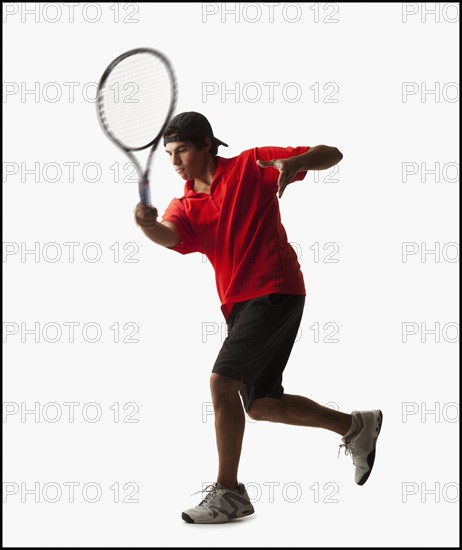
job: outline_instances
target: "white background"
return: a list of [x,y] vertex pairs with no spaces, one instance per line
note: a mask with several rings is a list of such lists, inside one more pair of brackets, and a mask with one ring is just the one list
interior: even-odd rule
[[[354,4],[276,4],[272,15],[265,4],[237,4],[237,13],[225,13],[235,4],[76,4],[72,18],[65,4],[4,4],[4,240],[4,244],[5,440],[5,546],[457,546],[458,470],[458,246],[458,208],[458,4],[425,4],[376,3]],[[177,111],[200,110],[210,119],[216,135],[230,145],[219,154],[230,157],[249,147],[328,144],[339,148],[344,156],[337,171],[312,173],[287,188],[280,204],[283,223],[299,257],[308,293],[301,331],[285,372],[284,389],[345,410],[381,408],[385,416],[373,475],[364,487],[354,485],[351,458],[336,455],[340,438],[333,433],[292,426],[247,421],[239,479],[247,485],[257,513],[244,520],[217,527],[184,524],[180,512],[199,503],[204,483],[215,481],[217,463],[213,417],[210,413],[209,375],[226,333],[212,267],[201,254],[181,255],[148,241],[134,222],[133,210],[138,199],[136,182],[115,181],[115,163],[127,180],[126,157],[103,135],[96,118],[94,86],[108,63],[123,51],[144,45],[166,52],[176,70],[179,88]],[[184,183],[173,172],[161,147],[152,170],[152,198],[161,215],[172,198],[182,196]],[[99,501],[89,502],[95,492],[81,492],[87,482],[101,489]],[[338,325],[337,343],[326,342],[331,331],[326,322]],[[69,418],[68,401],[77,403],[73,423]],[[78,483],[72,503],[66,483]],[[37,502],[26,491],[38,484]],[[403,259],[403,242],[415,252]],[[94,402],[102,414],[100,421],[90,422],[96,410]],[[120,422],[114,419],[114,403],[120,404]],[[69,255],[69,242],[76,243],[74,262]],[[403,342],[403,322],[413,333]],[[109,487],[120,485],[120,503]],[[120,324],[119,343],[115,341],[115,322]],[[413,174],[403,179],[403,162]],[[76,323],[72,340],[66,323]],[[38,410],[21,418],[21,408]],[[218,90],[215,95],[204,95],[204,88]],[[268,82],[277,83],[270,98]],[[63,491],[53,504],[56,486]],[[37,337],[28,332],[38,323]],[[416,92],[403,97],[403,87]],[[37,175],[26,172],[38,164]],[[62,419],[51,421],[58,409]]]

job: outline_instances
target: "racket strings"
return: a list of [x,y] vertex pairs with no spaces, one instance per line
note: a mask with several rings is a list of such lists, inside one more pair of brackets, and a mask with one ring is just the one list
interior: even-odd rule
[[130,56],[122,61],[112,70],[100,92],[99,103],[101,118],[110,133],[127,148],[134,149],[145,147],[158,135],[168,115],[172,96],[174,92],[172,79],[163,61],[151,54],[142,53]]

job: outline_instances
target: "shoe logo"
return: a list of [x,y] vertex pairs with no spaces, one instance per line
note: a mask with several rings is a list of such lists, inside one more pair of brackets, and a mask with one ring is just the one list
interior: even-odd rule
[[213,515],[213,518],[215,518],[221,513],[225,515],[229,518],[230,518],[230,516],[229,512],[218,506],[212,505],[208,507],[209,508]]
[[249,500],[235,493],[231,492],[226,492],[222,497],[223,499],[235,509],[237,510],[240,506],[238,505],[246,505],[250,504]]
[[[215,518],[221,513],[225,515],[230,519],[234,519],[239,509],[245,506],[249,506],[251,501],[235,493],[230,491],[226,491],[226,492],[220,495],[220,499],[224,504],[228,506],[228,510],[216,504],[209,504],[207,506],[213,515],[213,518]],[[250,513],[250,510],[245,512],[246,513]]]

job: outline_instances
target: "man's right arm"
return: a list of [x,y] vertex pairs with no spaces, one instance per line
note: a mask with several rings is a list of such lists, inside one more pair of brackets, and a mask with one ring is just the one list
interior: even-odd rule
[[158,244],[169,248],[177,245],[181,240],[177,229],[175,225],[171,222],[167,221],[157,222],[154,227],[142,227],[142,230],[147,237],[154,242]]
[[141,228],[144,234],[151,240],[157,244],[170,248],[176,246],[181,240],[179,233],[174,223],[168,221],[158,222],[156,221],[158,216],[157,209],[151,206],[141,205],[140,203],[136,206],[135,213],[135,217],[136,221]]

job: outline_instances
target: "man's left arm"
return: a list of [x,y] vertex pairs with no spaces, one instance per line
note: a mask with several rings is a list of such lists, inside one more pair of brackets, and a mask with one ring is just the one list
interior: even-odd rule
[[285,159],[276,159],[268,161],[263,161],[257,160],[257,164],[263,168],[273,167],[279,170],[278,187],[278,197],[281,198],[286,186],[293,181],[298,172],[312,170],[325,170],[337,164],[343,158],[343,154],[335,147],[323,145],[319,145],[311,148],[305,153]]

